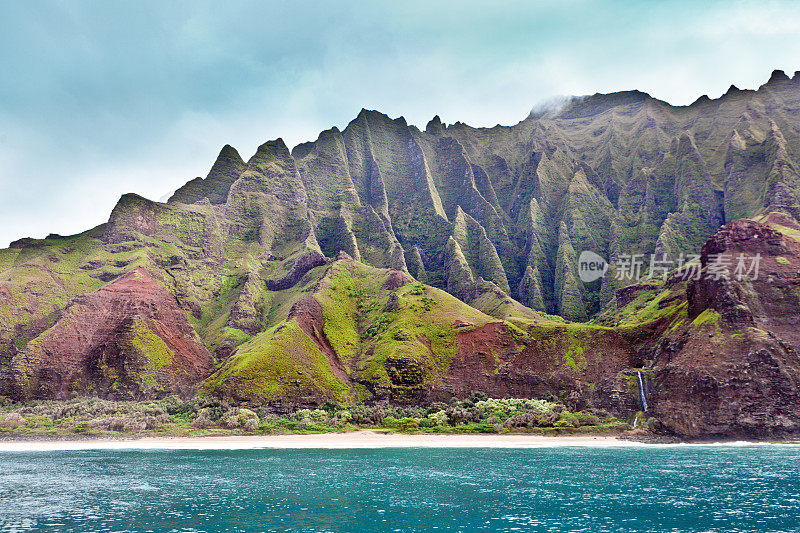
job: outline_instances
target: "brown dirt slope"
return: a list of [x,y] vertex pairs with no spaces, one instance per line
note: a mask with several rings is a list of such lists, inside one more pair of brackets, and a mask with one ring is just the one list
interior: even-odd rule
[[213,365],[213,356],[203,345],[173,295],[144,269],[137,269],[96,291],[74,297],[56,324],[34,340],[11,361],[14,384],[20,396],[26,398],[63,398],[90,394],[113,399],[144,399],[174,394],[191,395],[198,382],[209,374]]

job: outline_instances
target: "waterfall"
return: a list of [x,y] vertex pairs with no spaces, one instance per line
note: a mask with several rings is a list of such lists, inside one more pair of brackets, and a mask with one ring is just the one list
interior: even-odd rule
[[641,371],[637,371],[639,385],[640,395],[643,412],[645,412],[648,410],[648,406],[647,402],[645,389]]

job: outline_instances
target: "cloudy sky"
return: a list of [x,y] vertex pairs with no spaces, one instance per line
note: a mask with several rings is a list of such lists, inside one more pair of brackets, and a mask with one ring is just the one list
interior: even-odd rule
[[120,195],[131,191],[156,200],[195,176],[205,176],[222,144],[231,143],[247,159],[262,141],[281,136],[290,146],[316,137],[319,130],[347,124],[365,106],[422,126],[436,113],[447,123],[459,120],[478,126],[517,123],[538,103],[558,95],[584,94],[637,88],[674,104],[688,104],[703,93],[716,98],[732,84],[751,89],[766,81],[772,69],[800,70],[800,2],[755,2],[490,1],[316,2],[170,2],[154,1],[118,2],[24,2],[0,0],[0,247],[19,237],[76,233],[104,222]]

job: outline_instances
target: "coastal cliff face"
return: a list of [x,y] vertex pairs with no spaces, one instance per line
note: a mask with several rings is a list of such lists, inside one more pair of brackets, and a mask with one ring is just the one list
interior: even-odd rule
[[687,315],[685,323],[663,337],[654,352],[654,407],[660,421],[673,432],[689,436],[717,435],[776,436],[797,433],[800,428],[800,337],[798,308],[800,292],[800,242],[774,229],[778,227],[791,234],[800,229],[796,222],[784,215],[772,214],[764,219],[766,224],[743,220],[726,225],[703,246],[703,266],[708,269],[714,254],[726,254],[749,261],[758,254],[761,271],[757,279],[740,280],[708,277],[690,282],[687,288]]
[[[423,131],[374,111],[363,111],[343,131],[334,128],[291,150],[280,139],[264,143],[246,163],[230,145],[223,148],[207,177],[191,180],[163,204],[131,194],[122,197],[105,224],[76,236],[20,240],[0,252],[0,393],[23,399],[96,395],[120,400],[209,394],[274,405],[311,405],[327,401],[421,403],[482,391],[493,396],[556,397],[577,407],[600,407],[621,415],[642,410],[639,375],[653,415],[667,431],[687,436],[788,434],[798,431],[798,300],[800,183],[800,79],[777,72],[757,91],[730,90],[723,97],[677,108],[635,91],[575,98],[558,111],[532,115],[515,126],[477,129],[433,119]],[[677,257],[700,252],[703,272],[715,269],[714,259],[724,252],[762,260],[759,279],[684,279],[672,274],[640,281],[610,272],[596,281],[582,281],[578,269],[579,252],[592,250],[615,264],[635,254]]]

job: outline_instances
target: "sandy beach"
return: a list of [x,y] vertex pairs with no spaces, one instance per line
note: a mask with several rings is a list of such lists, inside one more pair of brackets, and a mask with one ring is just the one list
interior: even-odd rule
[[25,451],[85,450],[94,449],[178,449],[201,450],[277,449],[340,449],[440,447],[465,448],[541,448],[570,446],[591,447],[644,446],[644,444],[611,436],[562,436],[554,437],[535,435],[460,435],[383,433],[372,431],[359,431],[355,432],[295,435],[180,437],[147,437],[136,439],[112,439],[4,441],[0,441],[0,452]]

